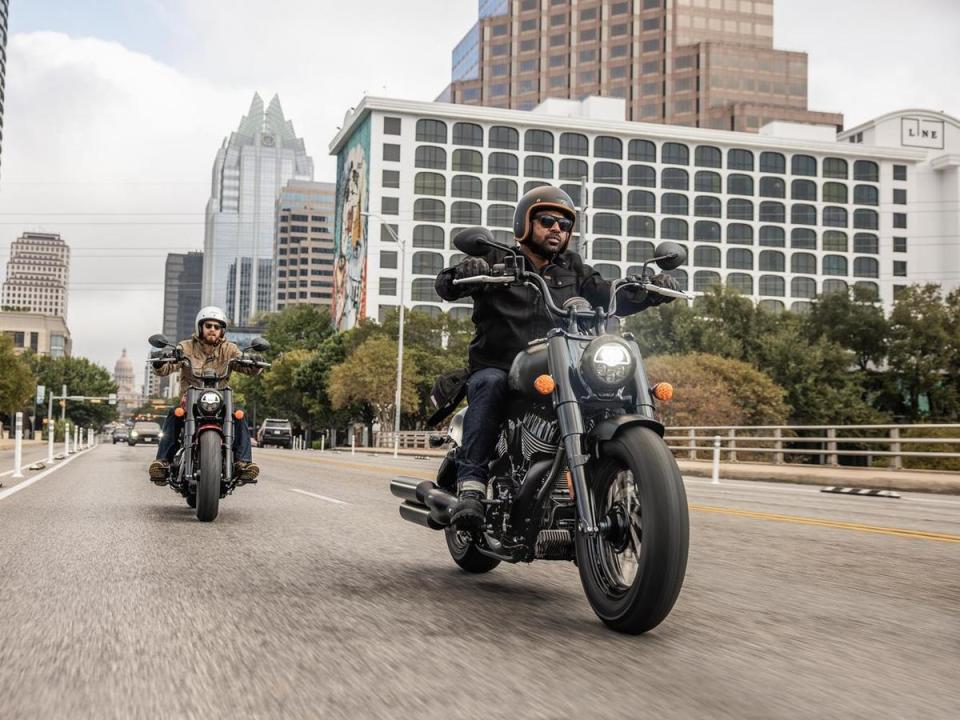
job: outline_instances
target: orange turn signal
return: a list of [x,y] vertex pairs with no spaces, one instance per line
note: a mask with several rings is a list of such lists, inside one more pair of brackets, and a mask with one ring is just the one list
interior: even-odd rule
[[185,411],[183,407],[178,407],[174,409],[174,415],[179,418],[184,417],[185,413]]
[[542,374],[535,379],[534,386],[537,392],[543,395],[549,395],[554,391],[556,384],[553,378],[547,374]]
[[673,398],[674,392],[673,386],[670,383],[663,382],[655,384],[651,389],[653,396],[658,400],[665,402],[669,401]]
[[244,411],[240,410],[238,410],[234,411],[234,417],[238,420],[242,420],[244,417]]

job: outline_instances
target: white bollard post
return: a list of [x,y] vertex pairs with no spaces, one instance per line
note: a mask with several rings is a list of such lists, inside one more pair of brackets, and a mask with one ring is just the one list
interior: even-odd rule
[[23,416],[22,412],[15,413],[15,437],[14,460],[14,468],[12,478],[22,478],[23,475],[21,471],[22,457]]
[[87,444],[91,449],[94,445],[95,440],[94,437],[94,433],[93,428],[88,428],[87,435]]
[[394,440],[393,457],[396,458],[398,457],[399,441],[399,433],[395,432],[394,435]]
[[71,454],[70,447],[70,425],[68,421],[64,421],[64,454],[67,455]]
[[719,484],[720,453],[721,445],[721,440],[719,436],[714,436],[713,449],[712,484]]
[[49,465],[54,462],[54,430],[55,424],[51,417],[48,421],[48,447],[47,464]]
[[322,433],[321,438],[321,446],[320,450],[322,453],[325,449],[325,439],[326,435]]
[[74,450],[76,453],[79,449],[80,430],[79,426],[74,425],[74,440],[73,444],[74,446]]
[[351,454],[355,456],[355,434],[351,432]]

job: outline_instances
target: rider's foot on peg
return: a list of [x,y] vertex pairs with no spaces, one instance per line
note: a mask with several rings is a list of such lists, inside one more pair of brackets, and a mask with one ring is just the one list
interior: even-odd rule
[[257,483],[257,479],[260,470],[258,465],[252,462],[236,461],[234,464],[234,474],[238,479],[240,485]]
[[482,502],[483,494],[478,491],[469,490],[460,493],[459,498],[451,517],[451,524],[461,531],[477,531],[483,526],[485,519],[484,508]]
[[155,460],[150,465],[148,471],[150,479],[153,483],[159,486],[167,485],[170,463],[164,460]]

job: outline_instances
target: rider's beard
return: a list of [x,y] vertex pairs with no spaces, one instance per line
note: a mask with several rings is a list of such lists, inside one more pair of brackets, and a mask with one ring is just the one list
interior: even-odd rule
[[563,236],[559,235],[559,247],[555,250],[551,249],[544,244],[538,241],[531,235],[529,239],[525,243],[526,247],[532,252],[538,256],[548,261],[553,259],[563,248]]

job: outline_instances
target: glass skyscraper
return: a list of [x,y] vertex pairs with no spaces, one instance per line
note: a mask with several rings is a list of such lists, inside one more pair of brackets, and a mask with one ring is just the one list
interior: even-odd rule
[[223,307],[233,325],[249,325],[258,314],[273,310],[273,260],[275,221],[275,203],[282,187],[291,179],[312,180],[314,171],[313,161],[306,153],[304,141],[296,136],[292,123],[285,119],[278,96],[274,96],[265,111],[260,95],[255,95],[248,112],[235,132],[225,139],[214,161],[211,196],[207,205],[203,265],[203,304]]

